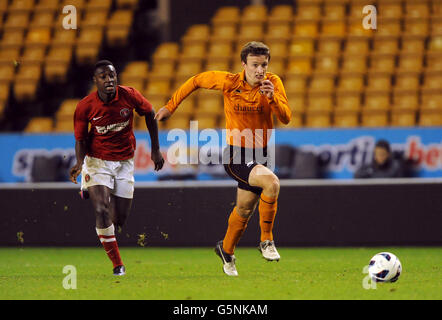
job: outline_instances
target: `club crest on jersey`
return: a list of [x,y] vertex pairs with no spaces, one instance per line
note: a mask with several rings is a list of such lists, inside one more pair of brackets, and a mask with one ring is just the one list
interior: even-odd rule
[[124,108],[120,110],[120,114],[122,117],[126,117],[129,116],[130,112],[131,111],[127,108]]
[[91,175],[87,174],[85,176],[85,181],[88,182],[90,181],[90,176]]

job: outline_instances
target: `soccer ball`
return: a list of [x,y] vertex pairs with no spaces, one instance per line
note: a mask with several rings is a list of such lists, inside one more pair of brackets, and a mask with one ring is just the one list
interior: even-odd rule
[[375,255],[370,261],[368,268],[368,272],[372,280],[376,282],[393,282],[397,281],[402,271],[402,267],[400,262],[398,258],[394,254],[387,252],[382,252]]

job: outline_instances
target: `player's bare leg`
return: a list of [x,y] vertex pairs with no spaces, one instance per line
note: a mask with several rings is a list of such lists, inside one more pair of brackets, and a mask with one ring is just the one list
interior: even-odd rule
[[235,263],[236,259],[234,255],[234,250],[247,226],[247,224],[255,209],[259,198],[259,196],[252,192],[237,188],[237,198],[236,205],[229,218],[227,231],[224,240],[218,242],[214,251],[221,257],[223,264],[223,270],[227,275],[234,276],[238,276]]
[[264,258],[269,261],[279,261],[280,256],[275,246],[272,232],[277,209],[277,200],[279,195],[280,185],[278,177],[273,172],[263,165],[257,165],[252,170],[249,176],[249,185],[263,188],[259,203],[260,224],[261,232],[261,240],[259,248]]
[[131,210],[132,204],[132,199],[128,198],[119,197],[112,194],[110,196],[110,217],[113,223],[117,230],[124,225]]
[[125,275],[125,268],[121,259],[115,235],[115,227],[111,218],[111,205],[110,201],[111,197],[111,193],[108,187],[100,185],[96,185],[88,188],[89,195],[95,212],[96,220],[96,232],[109,258],[112,262],[114,267],[113,271],[114,275]]

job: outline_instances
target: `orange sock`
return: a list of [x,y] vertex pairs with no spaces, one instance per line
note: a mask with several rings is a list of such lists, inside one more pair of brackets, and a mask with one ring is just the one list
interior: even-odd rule
[[262,193],[259,204],[260,225],[261,231],[261,241],[269,240],[272,241],[273,237],[272,231],[277,210],[277,198],[271,198],[267,196]]
[[236,211],[236,206],[231,213],[228,222],[228,226],[227,231],[225,237],[223,241],[223,248],[226,253],[233,256],[234,250],[242,235],[247,226],[248,218],[244,218],[238,215]]

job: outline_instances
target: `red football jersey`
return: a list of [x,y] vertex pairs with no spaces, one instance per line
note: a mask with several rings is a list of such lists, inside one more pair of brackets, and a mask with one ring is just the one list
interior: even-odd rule
[[[134,88],[118,85],[116,91],[115,99],[107,103],[103,102],[99,97],[97,91],[90,94],[81,100],[77,106],[74,115],[74,131],[76,140],[86,140],[88,145],[87,155],[104,160],[119,161],[133,158],[136,145],[135,137],[133,131],[133,109],[141,116],[142,116],[152,111],[152,104]],[[88,124],[92,124],[88,132]]]

